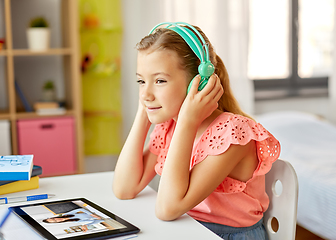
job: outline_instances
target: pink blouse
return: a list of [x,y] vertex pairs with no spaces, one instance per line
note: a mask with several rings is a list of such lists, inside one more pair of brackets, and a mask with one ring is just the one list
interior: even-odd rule
[[[197,164],[204,160],[209,155],[218,155],[223,153],[228,149],[231,144],[245,145],[252,140],[256,141],[258,159],[259,163],[251,178],[246,183],[229,177],[226,177],[213,193],[187,213],[197,220],[208,222],[212,222],[235,227],[243,227],[252,226],[260,220],[267,209],[269,204],[269,199],[265,191],[265,175],[271,168],[273,162],[280,156],[280,145],[277,139],[260,124],[246,117],[225,112],[218,116],[208,127],[201,137],[194,142],[190,164],[190,170]],[[150,137],[150,151],[158,156],[155,168],[157,174],[161,175],[164,164],[175,126],[175,121],[171,120],[164,123],[156,125]]]

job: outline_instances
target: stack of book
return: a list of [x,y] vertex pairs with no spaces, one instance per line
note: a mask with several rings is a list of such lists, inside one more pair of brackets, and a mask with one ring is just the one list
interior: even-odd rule
[[34,108],[37,114],[40,115],[60,115],[65,114],[66,110],[64,107],[63,108],[59,102],[37,102],[34,104]]
[[42,169],[41,166],[33,165],[33,155],[11,155],[7,156],[0,156],[0,195],[5,194],[22,191],[33,189],[39,188],[39,177],[42,173]]

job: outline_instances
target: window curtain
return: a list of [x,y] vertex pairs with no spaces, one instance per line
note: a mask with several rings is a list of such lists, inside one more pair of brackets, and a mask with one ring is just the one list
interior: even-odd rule
[[336,0],[334,2],[334,29],[333,34],[334,32],[334,36],[333,45],[334,43],[333,50],[333,66],[332,75],[329,79],[328,85],[329,97],[330,105],[329,103],[330,109],[329,114],[330,114],[329,118],[332,122],[336,124],[336,13]]
[[249,18],[248,1],[242,0],[182,0],[163,0],[161,8],[164,21],[170,21],[174,22],[179,21],[187,22],[191,24],[199,26],[206,34],[214,46],[216,53],[222,58],[230,76],[231,87],[242,109],[247,113],[253,115],[254,113],[254,93],[253,84],[251,80],[247,78],[248,35],[249,37],[248,24]]

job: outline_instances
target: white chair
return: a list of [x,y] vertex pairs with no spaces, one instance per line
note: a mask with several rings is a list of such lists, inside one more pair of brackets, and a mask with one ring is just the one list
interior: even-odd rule
[[274,162],[270,171],[266,174],[265,181],[266,193],[268,194],[270,201],[269,207],[264,214],[264,224],[270,240],[294,240],[296,231],[297,210],[298,196],[298,181],[296,173],[290,162],[279,159]]

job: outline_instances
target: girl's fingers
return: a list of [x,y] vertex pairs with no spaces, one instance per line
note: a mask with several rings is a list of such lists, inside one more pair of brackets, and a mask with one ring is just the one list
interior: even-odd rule
[[[220,81],[219,77],[215,74],[214,73],[211,77],[211,83],[210,80],[208,84],[210,85],[208,91],[210,91],[206,94],[211,98],[215,98],[215,97],[218,93],[218,92],[222,91],[223,88]],[[212,84],[212,88],[211,86]]]
[[214,89],[216,82],[217,76],[218,75],[214,74],[210,76],[206,85],[202,91],[205,95],[207,95],[212,92],[213,88]]
[[218,102],[222,96],[224,92],[223,88],[220,84],[220,86],[217,92],[216,93],[215,98],[214,96],[214,100],[216,100]]
[[189,93],[194,94],[192,95],[197,94],[198,90],[199,83],[201,79],[200,75],[198,75],[194,77],[191,83],[191,85]]
[[219,98],[223,95],[224,91],[223,87],[220,80],[218,76],[217,77],[218,90],[217,95],[219,94],[221,96]]
[[201,79],[200,75],[198,75],[193,79],[191,84],[192,84],[189,92],[190,92],[194,95],[198,93],[199,93],[204,97],[211,99],[215,99],[217,101],[219,100],[218,96],[220,96],[223,94],[223,90],[219,77],[215,74],[214,74],[209,78],[208,82],[204,88],[200,91],[198,91],[198,87],[201,80]]

